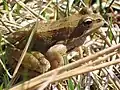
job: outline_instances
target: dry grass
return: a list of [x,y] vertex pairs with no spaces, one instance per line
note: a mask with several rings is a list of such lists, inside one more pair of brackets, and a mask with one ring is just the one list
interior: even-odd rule
[[[120,69],[119,65],[120,61],[120,56],[119,52],[120,44],[119,45],[120,39],[119,35],[120,33],[120,24],[119,17],[120,4],[119,0],[106,1],[106,0],[99,2],[99,0],[97,0],[93,5],[90,1],[92,0],[85,0],[85,2],[77,0],[67,0],[67,3],[65,0],[61,0],[60,2],[50,0],[52,1],[29,0],[19,1],[13,0],[9,1],[4,0],[0,2],[0,12],[1,12],[0,16],[1,37],[0,39],[1,43],[0,47],[1,58],[0,63],[1,61],[0,70],[0,81],[1,85],[0,89],[12,87],[8,90],[44,90],[79,90],[120,90]],[[79,9],[84,6],[88,6],[92,7],[93,10],[97,11],[101,12],[100,13],[103,17],[106,23],[107,24],[102,27],[101,27],[99,31],[87,37],[85,43],[81,46],[80,46],[78,51],[74,50],[67,55],[65,56],[70,59],[67,61],[67,65],[65,65],[61,67],[37,76],[37,77],[32,78],[25,81],[20,82],[20,84],[12,86],[11,82],[12,83],[16,83],[13,81],[16,80],[16,76],[19,71],[20,66],[30,44],[32,38],[32,34],[33,36],[36,29],[37,31],[37,25],[36,25],[31,34],[25,48],[24,49],[20,59],[17,65],[14,69],[14,73],[9,72],[12,68],[7,66],[7,64],[5,50],[4,45],[6,48],[6,43],[10,43],[5,40],[9,33],[12,33],[22,28],[31,23],[38,22],[38,21],[45,22],[50,21],[48,20],[54,21],[58,19],[63,18],[66,16],[68,16],[78,12]],[[6,73],[3,72],[5,71]],[[12,80],[11,78],[12,75]]]

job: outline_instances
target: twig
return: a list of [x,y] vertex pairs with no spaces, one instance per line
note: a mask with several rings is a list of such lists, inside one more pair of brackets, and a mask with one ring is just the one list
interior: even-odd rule
[[[38,22],[36,22],[35,26],[33,26],[33,28],[31,29],[32,31],[26,44],[25,48],[24,48],[23,52],[19,60],[18,60],[18,63],[14,71],[12,79],[14,78],[23,60],[24,57],[27,51],[30,44],[30,43],[34,34],[36,32],[37,29]],[[33,29],[33,30],[32,29]]]
[[[34,78],[21,84],[17,85],[17,86],[10,89],[11,90],[17,90],[21,88],[25,88],[24,89],[28,88],[29,85],[29,88],[34,87],[32,86],[38,85],[40,81],[37,80],[41,80],[43,78],[48,77],[54,73],[54,72],[58,71],[58,74],[63,71],[65,71],[69,69],[72,69],[78,67],[83,63],[96,58],[106,53],[109,53],[117,49],[118,48],[120,48],[120,44],[116,45],[115,45],[103,50],[98,52],[95,54],[84,58],[69,64],[61,67],[53,70],[41,75]],[[111,63],[107,62],[110,64],[106,64],[108,65],[115,64],[120,62],[120,60],[116,60],[118,61],[109,62]],[[105,66],[107,65],[105,64],[101,67]],[[66,73],[65,77],[67,75]],[[30,83],[33,82],[35,83]],[[93,67],[89,67],[91,68]],[[88,69],[90,70],[92,69]],[[79,73],[80,75],[80,72]]]

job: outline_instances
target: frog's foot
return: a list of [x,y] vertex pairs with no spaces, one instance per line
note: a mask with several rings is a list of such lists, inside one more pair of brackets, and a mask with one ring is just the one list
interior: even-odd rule
[[[44,55],[39,52],[35,51],[36,52],[26,53],[26,54],[22,62],[22,66],[28,69],[37,71],[38,72],[43,73],[49,70],[50,68],[50,64],[48,60],[46,59],[45,59]],[[9,61],[15,62],[15,60],[18,61],[20,57],[20,56],[22,53],[22,51],[18,49],[14,49],[12,48],[10,52],[7,54],[9,54],[8,59],[9,57]]]
[[[37,68],[35,68],[35,70],[40,72],[43,73],[49,70],[50,68],[50,64],[48,60],[46,59],[44,55],[39,52],[35,51],[30,53],[40,62],[36,62],[36,64],[39,64]],[[36,67],[36,65],[33,66]]]
[[65,55],[67,50],[66,46],[62,44],[57,44],[53,46],[47,51],[46,56],[49,61],[51,65],[51,69],[54,69],[65,64],[64,63],[63,55]]

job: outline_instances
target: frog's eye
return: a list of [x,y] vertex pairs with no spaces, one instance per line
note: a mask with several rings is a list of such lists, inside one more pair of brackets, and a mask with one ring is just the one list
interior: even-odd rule
[[84,21],[84,26],[88,26],[92,24],[92,19],[89,18]]

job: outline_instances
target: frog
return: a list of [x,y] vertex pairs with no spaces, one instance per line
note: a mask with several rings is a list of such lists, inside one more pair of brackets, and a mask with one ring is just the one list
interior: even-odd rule
[[[86,37],[92,33],[93,33],[99,29],[104,24],[104,20],[102,16],[100,14],[94,13],[90,10],[87,8],[83,8],[79,13],[72,15],[56,21],[49,21],[45,23],[41,22],[37,22],[38,24],[37,29],[32,39],[32,41],[30,45],[30,47],[23,60],[22,65],[23,67],[28,68],[32,70],[34,70],[38,72],[43,73],[49,70],[51,70],[59,67],[63,65],[64,65],[64,60],[63,55],[64,55],[69,51],[83,44]],[[20,30],[18,31],[17,31],[8,35],[7,39],[9,43],[10,43],[15,46],[13,47],[9,45],[7,47],[8,57],[10,62],[18,61],[26,44],[26,43],[31,32],[31,30]],[[27,28],[26,26],[25,28]]]

